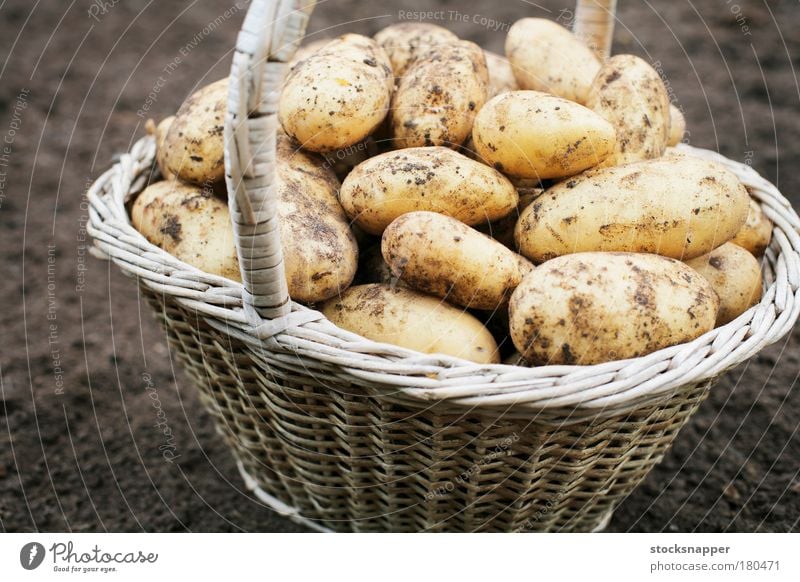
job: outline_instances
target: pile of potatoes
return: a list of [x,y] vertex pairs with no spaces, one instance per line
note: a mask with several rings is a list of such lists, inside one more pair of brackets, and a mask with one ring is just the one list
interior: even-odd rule
[[[686,132],[682,114],[671,104],[661,76],[639,56],[617,55],[603,62],[567,29],[547,20],[526,17],[508,31],[505,57],[493,54],[439,26],[425,23],[394,24],[370,38],[353,33],[303,46],[286,68],[278,109],[276,196],[290,297],[320,309],[334,324],[370,339],[424,352],[455,356],[483,364],[505,361],[527,365],[592,364],[639,356],[695,338],[736,318],[760,299],[762,288],[759,258],[769,244],[772,226],[738,178],[722,166],[673,149]],[[160,178],[137,197],[131,208],[132,223],[150,241],[200,270],[239,280],[239,268],[224,188],[223,126],[228,82],[224,79],[193,93],[174,116],[148,127],[155,137]]]

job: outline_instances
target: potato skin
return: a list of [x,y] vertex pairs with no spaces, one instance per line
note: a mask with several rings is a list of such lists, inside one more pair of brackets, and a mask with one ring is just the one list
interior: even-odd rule
[[603,162],[606,166],[622,164],[661,157],[666,149],[670,135],[670,106],[668,93],[660,76],[650,65],[640,58],[632,55],[617,55],[606,61],[595,78],[588,92],[586,106],[611,123],[616,131],[616,144],[614,153]]
[[165,144],[168,131],[175,119],[175,116],[171,116],[162,120],[156,127],[154,131],[156,142],[156,161],[163,178],[166,180],[176,179],[176,176],[170,172],[166,165],[165,152]]
[[329,151],[354,145],[362,141],[376,129],[386,117],[393,87],[393,78],[389,60],[382,48],[370,38],[354,34],[347,34],[334,40],[294,65],[286,77],[279,101],[279,118],[285,132],[301,144],[304,149],[317,152]]
[[443,27],[434,24],[421,22],[404,22],[391,25],[386,27],[374,35],[374,39],[385,51],[390,61],[394,76],[398,78],[404,76],[408,69],[420,56],[436,46],[450,44],[460,41],[456,35]]
[[322,305],[321,312],[335,325],[374,341],[388,343],[429,354],[437,353],[458,357],[482,364],[499,363],[499,353],[496,342],[489,331],[472,315],[449,305],[442,300],[401,287],[393,288],[387,285],[372,284],[351,287],[339,297],[331,299]]
[[682,142],[686,131],[686,121],[682,112],[674,104],[670,104],[670,130],[668,142],[668,146],[673,147]]
[[613,126],[599,115],[580,105],[548,94],[534,91],[514,91],[494,97],[481,109],[474,123],[473,139],[478,155],[488,163],[504,173],[519,178],[545,179],[571,176],[598,164],[612,153],[616,137]]
[[210,190],[173,180],[156,182],[148,187],[136,198],[131,210],[132,225],[151,242],[177,258],[205,272],[222,276],[237,281],[241,280],[239,265],[235,246],[233,229],[227,205],[212,194]]
[[745,249],[755,256],[759,257],[764,254],[771,241],[773,224],[764,214],[759,203],[755,200],[751,198],[749,202],[749,209],[745,223],[735,236],[731,242]]
[[526,276],[513,294],[510,303],[510,324],[512,340],[524,358],[534,364],[592,364],[641,356],[666,347],[692,340],[713,329],[720,301],[708,282],[696,272],[679,261],[655,255],[627,253],[577,253],[548,261]]
[[413,288],[445,299],[460,306],[491,311],[508,301],[512,292],[533,266],[526,260],[489,237],[450,217],[431,212],[412,212],[403,215],[392,222],[383,233],[381,248],[383,255],[393,274]]
[[748,197],[746,189],[732,173],[719,164],[689,156],[676,156],[589,171],[551,187],[523,212],[514,233],[522,254],[537,263],[565,254],[588,251],[621,251],[653,253],[678,259],[690,259],[707,253],[730,239],[739,231],[747,215]]
[[488,99],[490,99],[498,95],[511,91],[519,90],[513,69],[508,59],[490,51],[484,51],[489,77]]
[[182,104],[169,127],[163,142],[163,156],[162,161],[168,173],[173,175],[184,181],[196,184],[209,184],[220,181],[224,178],[224,142],[223,131],[227,105],[228,79],[225,78],[204,87],[194,93]]
[[730,242],[719,247],[708,254],[685,262],[707,280],[719,297],[720,307],[716,321],[717,326],[723,325],[735,319],[759,301],[762,295],[762,274],[758,260],[748,251]]
[[278,211],[285,270],[290,296],[297,301],[313,303],[325,300],[336,295],[348,287],[354,278],[358,262],[358,247],[347,218],[336,197],[339,183],[333,172],[318,156],[304,152],[286,136],[279,136],[277,143],[277,177]]
[[340,200],[348,216],[370,234],[380,234],[396,218],[405,213],[418,210],[427,210],[451,216],[469,225],[500,219],[512,212],[518,205],[518,195],[510,181],[497,171],[445,147],[427,147],[397,150],[373,157],[353,169],[344,181],[340,193]]
[[601,66],[599,61],[593,52],[567,29],[550,20],[537,18],[525,18],[516,22],[509,30],[505,46],[505,52],[511,64],[520,89],[546,92],[579,103],[585,103],[589,88]]
[[392,101],[391,126],[394,147],[404,148],[428,146],[445,146],[457,149],[470,135],[475,116],[487,99],[489,78],[483,51],[476,45],[468,41],[460,41],[450,44],[438,45],[418,57],[400,80]]

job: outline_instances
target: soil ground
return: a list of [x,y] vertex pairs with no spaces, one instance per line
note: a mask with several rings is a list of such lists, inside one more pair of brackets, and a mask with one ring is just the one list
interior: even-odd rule
[[[116,268],[87,256],[85,188],[114,158],[145,132],[139,109],[159,119],[172,113],[194,86],[225,76],[243,12],[225,0],[219,2],[130,0],[32,3],[26,0],[0,2],[0,132],[8,149],[0,152],[0,261],[2,405],[0,409],[0,527],[6,531],[302,531],[250,498],[193,387],[175,366],[161,332],[138,297],[137,287]],[[793,0],[637,2],[622,0],[614,52],[632,52],[658,63],[688,121],[691,143],[752,164],[800,207],[800,123],[796,69],[800,55],[799,14]],[[797,531],[800,517],[800,389],[800,333],[796,332],[723,378],[663,461],[616,512],[610,531]],[[370,34],[394,20],[413,18],[412,10],[438,10],[437,23],[500,53],[508,24],[525,15],[570,20],[569,2],[383,1],[328,0],[320,5],[311,24],[317,37],[350,30]],[[155,411],[147,389],[149,376],[174,435],[178,458],[168,464],[159,453],[163,437],[154,427]]]

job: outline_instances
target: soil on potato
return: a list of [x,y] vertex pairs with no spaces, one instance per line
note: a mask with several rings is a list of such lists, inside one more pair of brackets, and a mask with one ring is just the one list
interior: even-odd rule
[[[176,366],[163,334],[139,298],[136,284],[111,265],[88,256],[86,185],[143,134],[145,118],[171,115],[195,85],[225,76],[243,11],[229,0],[218,2],[118,2],[32,3],[27,0],[7,0],[0,9],[1,68],[0,119],[0,245],[2,304],[0,440],[0,525],[3,530],[303,531],[248,496],[231,458],[190,382]],[[790,0],[725,2],[705,0],[665,3],[621,2],[615,52],[632,52],[657,63],[687,118],[691,142],[752,164],[800,207],[798,85],[794,70],[800,55],[796,3]],[[797,531],[800,515],[799,336],[796,332],[723,377],[661,463],[616,512],[610,531]],[[501,52],[508,24],[525,15],[571,20],[571,2],[383,1],[362,2],[335,0],[321,4],[310,28],[331,36],[349,30],[371,34],[390,22],[416,17],[416,10],[487,48]],[[161,418],[173,435],[169,443],[157,425]]]

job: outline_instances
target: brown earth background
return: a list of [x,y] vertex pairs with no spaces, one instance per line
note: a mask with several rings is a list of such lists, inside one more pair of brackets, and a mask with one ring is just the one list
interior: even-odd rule
[[[138,110],[148,105],[154,118],[170,115],[194,87],[225,76],[244,10],[233,8],[232,0],[204,1],[142,0],[47,2],[8,0],[0,4],[0,134],[10,150],[0,161],[0,306],[0,380],[0,527],[5,531],[303,531],[250,497],[190,383],[175,366],[163,334],[139,299],[136,285],[108,263],[87,257],[83,231],[88,216],[83,194],[88,183],[145,132]],[[794,0],[621,1],[614,52],[631,52],[659,65],[688,121],[691,143],[752,164],[800,207],[800,124],[796,68],[800,51],[800,10]],[[720,380],[659,467],[619,508],[609,528],[613,531],[797,531],[800,518],[800,412],[798,331]],[[540,16],[570,20],[571,1],[528,2],[329,0],[319,6],[311,22],[314,37],[352,31],[368,34],[407,16],[397,10],[445,10],[443,26],[500,53],[508,26],[522,16]],[[164,437],[155,429],[156,412],[145,388],[150,377],[175,437],[176,461],[166,463],[159,449]],[[495,31],[481,17],[500,23]]]

